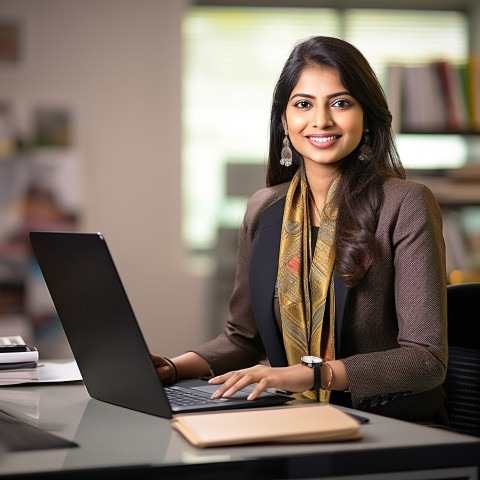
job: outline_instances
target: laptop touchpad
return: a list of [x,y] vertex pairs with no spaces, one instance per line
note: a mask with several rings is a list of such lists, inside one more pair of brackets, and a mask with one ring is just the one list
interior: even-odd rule
[[[189,387],[195,390],[204,392],[212,394],[219,389],[221,385],[212,385],[209,384],[201,386]],[[229,398],[239,398],[246,399],[250,393],[254,391],[254,387],[248,386],[243,389],[237,392]],[[265,392],[260,395],[263,396]]]

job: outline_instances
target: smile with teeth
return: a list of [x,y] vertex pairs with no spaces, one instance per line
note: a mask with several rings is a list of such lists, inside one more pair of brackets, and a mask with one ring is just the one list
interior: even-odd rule
[[316,143],[324,143],[335,140],[336,139],[340,137],[338,136],[319,137],[313,136],[309,136],[308,139]]

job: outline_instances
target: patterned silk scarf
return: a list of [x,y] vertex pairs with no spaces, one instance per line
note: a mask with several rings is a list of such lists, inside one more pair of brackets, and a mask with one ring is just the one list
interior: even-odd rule
[[[328,361],[335,359],[334,342],[335,309],[333,275],[335,259],[334,241],[337,209],[332,201],[340,176],[335,180],[329,189],[326,206],[323,212],[313,258],[311,258],[312,247],[311,242],[311,224],[309,220],[309,191],[303,168],[300,168],[292,180],[287,194],[283,218],[280,246],[278,274],[278,292],[284,344],[289,365],[299,364],[303,355],[315,355]],[[320,389],[320,401],[329,402],[330,393]],[[315,399],[317,394],[313,391],[308,391],[296,396]],[[324,314],[327,303],[330,308],[324,323]]]

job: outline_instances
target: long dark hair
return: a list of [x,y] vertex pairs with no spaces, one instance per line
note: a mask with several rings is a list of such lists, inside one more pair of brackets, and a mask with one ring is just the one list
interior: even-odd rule
[[[271,114],[269,153],[266,182],[268,187],[292,180],[295,170],[294,166],[287,168],[280,165],[282,143],[285,135],[282,122],[290,96],[304,69],[311,66],[323,65],[332,67],[336,69],[344,86],[363,108],[365,121],[369,131],[369,141],[373,154],[371,159],[363,162],[358,159],[358,146],[341,165],[342,177],[336,193],[338,212],[336,232],[336,273],[343,277],[349,287],[356,285],[363,277],[370,267],[378,261],[379,254],[375,239],[379,210],[383,201],[383,184],[386,179],[392,177],[405,178],[405,172],[399,158],[394,142],[391,127],[392,118],[382,87],[367,60],[354,46],[342,40],[330,37],[316,36],[308,39],[296,45],[286,62],[274,91]],[[299,166],[303,157],[292,147],[294,165]]]

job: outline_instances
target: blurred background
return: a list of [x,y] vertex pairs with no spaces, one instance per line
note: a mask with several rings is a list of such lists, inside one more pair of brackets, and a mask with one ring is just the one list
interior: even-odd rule
[[409,178],[426,183],[435,194],[444,215],[449,283],[480,281],[480,3],[475,0],[267,1],[189,0],[0,0],[0,335],[21,335],[39,348],[41,358],[69,357],[71,353],[28,242],[29,230],[100,231],[105,235],[150,350],[170,356],[183,352],[218,333],[225,320],[235,272],[237,233],[248,197],[265,182],[270,102],[274,85],[287,56],[296,42],[314,34],[338,36],[356,45],[370,61],[387,94],[394,119],[397,144]]

